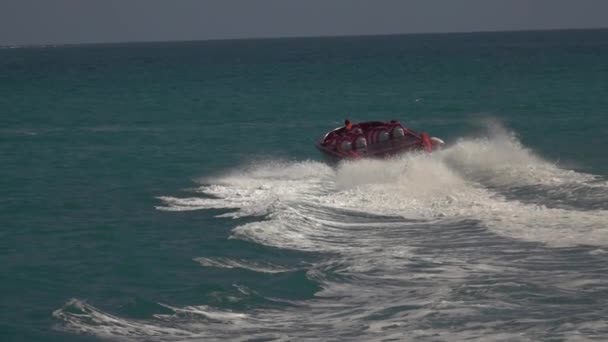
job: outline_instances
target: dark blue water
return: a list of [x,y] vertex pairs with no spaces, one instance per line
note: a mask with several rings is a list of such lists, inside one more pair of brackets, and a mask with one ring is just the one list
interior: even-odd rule
[[[603,340],[608,338],[608,262],[608,101],[608,30],[157,43],[0,49],[0,341],[194,340],[471,340],[522,341]],[[444,150],[430,155],[412,154],[389,160],[367,160],[330,166],[324,163],[312,141],[337,125],[347,116],[353,121],[398,119],[415,129],[427,131],[449,142]]]

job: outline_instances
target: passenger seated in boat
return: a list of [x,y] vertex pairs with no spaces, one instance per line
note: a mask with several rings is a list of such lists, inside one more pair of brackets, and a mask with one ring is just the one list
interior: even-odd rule
[[360,126],[358,125],[353,125],[347,118],[345,121],[345,126],[343,131],[343,135],[352,134],[350,133],[358,134],[362,134],[363,132]]
[[351,132],[349,131],[351,130],[353,126],[351,122],[349,122],[351,121],[347,119],[344,121],[345,127],[344,126],[345,130],[345,133]]

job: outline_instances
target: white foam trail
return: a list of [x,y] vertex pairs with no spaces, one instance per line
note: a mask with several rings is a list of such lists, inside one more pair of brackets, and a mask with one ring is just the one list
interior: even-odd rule
[[[164,202],[167,206],[156,206],[157,209],[165,211],[186,211],[208,209],[228,209],[226,208],[235,209],[244,204],[236,200],[233,200],[227,200],[220,202],[215,199],[199,198],[178,198],[165,196],[157,197]],[[232,204],[228,203],[231,201]]]
[[254,216],[267,216],[268,220],[251,223],[235,228],[234,237],[279,247],[306,250],[334,250],[337,246],[328,242],[345,238],[348,233],[326,227],[324,222],[314,221],[318,213],[307,214],[302,211],[301,206],[324,208],[328,212],[344,210],[369,214],[396,215],[409,219],[472,219],[481,221],[496,233],[519,239],[542,242],[555,246],[570,246],[579,244],[608,245],[608,212],[601,210],[584,211],[552,208],[507,199],[484,185],[511,186],[536,184],[559,186],[575,183],[597,185],[595,176],[562,169],[543,160],[526,149],[511,136],[498,136],[492,140],[463,140],[452,147],[431,155],[421,154],[410,154],[390,160],[365,160],[343,163],[336,170],[318,162],[273,163],[257,165],[245,170],[207,181],[215,184],[202,186],[199,191],[214,198],[180,198],[162,197],[165,210],[185,210],[218,208],[238,210],[222,215],[231,217]]
[[520,239],[543,242],[556,246],[568,246],[580,244],[603,245],[608,244],[608,212],[603,210],[591,211],[583,211],[547,208],[543,206],[524,204],[515,200],[508,200],[474,181],[465,179],[446,164],[443,160],[449,151],[445,153],[431,156],[407,156],[400,159],[385,161],[361,161],[354,164],[345,164],[337,171],[337,181],[343,191],[335,193],[322,199],[322,204],[339,203],[343,207],[390,215],[401,215],[407,218],[467,218],[479,220],[497,233]]
[[[153,316],[150,320],[120,319],[79,301],[71,301],[53,314],[64,322],[65,329],[116,339],[122,337],[133,340],[348,340],[357,341],[412,340],[533,341],[545,338],[565,339],[606,334],[606,322],[594,322],[579,314],[570,326],[562,328],[563,316],[553,302],[543,301],[533,295],[563,295],[574,302],[562,305],[582,311],[591,305],[585,296],[587,291],[605,291],[601,276],[605,246],[608,242],[608,214],[603,210],[554,209],[505,198],[495,188],[525,185],[562,186],[573,183],[584,187],[596,177],[561,169],[520,146],[513,138],[497,137],[493,139],[463,141],[434,155],[412,154],[389,160],[366,160],[344,163],[334,169],[314,161],[260,163],[227,175],[202,180],[201,197],[180,198],[163,196],[161,210],[225,209],[228,217],[263,216],[260,220],[237,226],[231,237],[286,249],[321,252],[328,258],[307,267],[306,276],[321,287],[310,300],[292,301],[279,309],[263,308],[237,313],[205,306],[167,307],[173,313]],[[504,236],[556,246],[595,245],[595,250],[577,255],[585,272],[573,268],[563,270],[559,252],[545,256],[556,249],[504,239],[491,232]],[[288,271],[284,266],[235,259],[206,257],[194,259],[205,267],[236,268],[268,273]],[[507,257],[503,259],[492,254],[497,245]],[[505,320],[491,320],[487,313],[503,315]],[[236,287],[245,296],[251,291],[245,287]],[[548,335],[547,326],[559,326],[552,333]],[[530,248],[543,249],[532,254]],[[599,302],[593,310],[602,310]],[[493,157],[503,153],[503,160]]]
[[179,308],[163,304],[161,305],[172,310],[175,314],[167,315],[155,315],[155,317],[163,319],[169,319],[175,316],[185,315],[190,316],[199,316],[215,321],[220,322],[224,322],[233,323],[238,320],[241,320],[249,316],[241,313],[237,313],[226,311],[221,311],[211,308],[207,306],[188,306]]
[[483,181],[496,186],[537,185],[549,185],[554,186],[577,183],[587,183],[597,180],[596,176],[559,168],[556,164],[545,161],[530,150],[522,146],[520,142],[511,135],[495,135],[492,139],[462,140],[447,150],[440,152],[443,160],[449,166],[465,176],[465,177]]
[[59,319],[64,323],[61,329],[66,329],[73,332],[89,335],[95,335],[102,338],[115,340],[119,338],[132,340],[142,336],[148,339],[183,340],[200,336],[186,329],[163,326],[141,321],[123,319],[104,312],[83,301],[72,299],[66,303],[63,307],[53,312],[53,317]]
[[211,184],[202,186],[198,191],[212,198],[188,198],[158,197],[166,205],[157,207],[160,210],[174,211],[212,209],[239,209],[239,211],[221,215],[226,217],[261,216],[273,212],[272,206],[280,206],[281,201],[289,201],[307,197],[312,198],[327,191],[324,187],[327,183],[325,178],[332,175],[332,169],[324,164],[310,161],[293,163],[279,162],[269,162],[264,164],[251,166],[246,171],[235,171],[224,177],[202,179],[201,182]]
[[239,260],[227,258],[212,258],[200,257],[193,260],[197,262],[204,267],[229,268],[238,268],[252,271],[256,272],[267,273],[281,273],[295,270],[289,268],[274,264],[270,263],[265,263],[255,262],[243,260]]
[[592,255],[598,255],[607,254],[608,252],[608,251],[607,251],[603,249],[595,249],[595,250],[588,252]]

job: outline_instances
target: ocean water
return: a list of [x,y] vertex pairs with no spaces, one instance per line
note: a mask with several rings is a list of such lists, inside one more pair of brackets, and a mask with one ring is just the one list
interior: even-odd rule
[[[608,83],[608,30],[288,39],[0,48],[0,341],[459,341],[608,341]],[[448,147],[434,154],[408,154],[388,160],[365,160],[328,166],[314,147],[313,140],[340,124],[346,116],[352,120],[398,119],[411,127],[445,139]]]

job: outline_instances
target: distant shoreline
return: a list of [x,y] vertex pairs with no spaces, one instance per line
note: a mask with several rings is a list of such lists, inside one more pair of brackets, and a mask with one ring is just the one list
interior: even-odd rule
[[312,36],[305,35],[283,36],[278,36],[274,37],[268,36],[253,37],[231,38],[190,39],[162,40],[121,41],[107,41],[93,42],[71,43],[50,43],[28,44],[0,44],[0,49],[42,48],[47,48],[77,46],[118,45],[149,44],[199,43],[200,42],[211,42],[254,41],[268,40],[321,39],[375,38],[384,37],[413,36],[440,36],[459,35],[482,34],[498,34],[521,33],[560,32],[585,31],[608,31],[608,27],[599,27],[595,28],[565,28],[531,29],[497,30],[475,31],[430,32],[402,33],[363,34],[328,35]]

